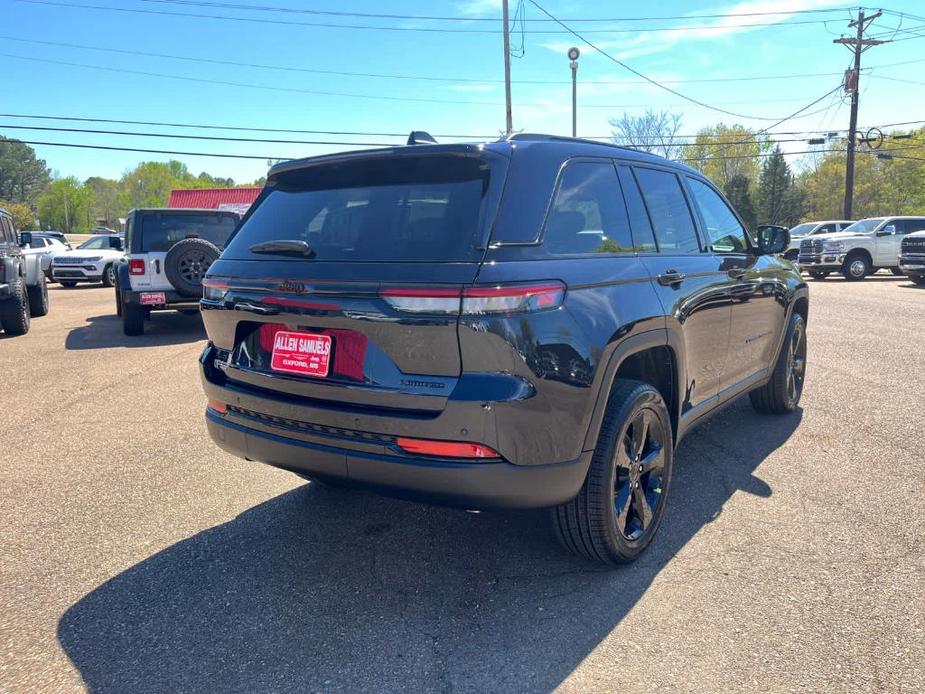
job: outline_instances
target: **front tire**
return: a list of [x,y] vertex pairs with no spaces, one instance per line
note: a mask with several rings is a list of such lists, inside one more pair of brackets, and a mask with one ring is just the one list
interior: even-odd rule
[[819,281],[824,280],[828,277],[830,273],[826,271],[810,271],[810,276],[815,280]]
[[146,311],[141,307],[133,304],[126,305],[122,304],[123,331],[126,336],[141,336],[144,332],[144,323]]
[[30,315],[28,294],[23,280],[21,279],[17,282],[11,283],[12,295],[0,303],[0,324],[7,335],[12,336],[25,335],[30,329]]
[[28,287],[28,296],[30,311],[32,317],[39,317],[47,315],[49,308],[49,302],[47,284],[44,275],[39,274],[39,282],[36,286]]
[[115,283],[115,270],[113,264],[108,264],[104,269],[102,276],[102,283],[104,287],[112,287]]
[[901,277],[906,273],[903,273],[901,269],[898,267],[891,267],[890,269],[891,273],[895,276]]
[[552,509],[553,524],[560,543],[575,554],[595,561],[616,565],[630,562],[637,558],[652,541],[665,512],[673,468],[673,433],[667,408],[658,390],[648,383],[626,380],[616,380],[612,389],[587,477],[575,499]]
[[76,286],[77,282],[73,281],[69,281],[63,280],[58,282],[60,285],[66,288],[72,288]]
[[770,380],[767,384],[749,393],[751,403],[757,411],[770,414],[787,414],[793,412],[799,404],[805,379],[807,346],[805,321],[799,313],[793,313]]
[[862,253],[855,253],[848,255],[841,271],[847,281],[859,281],[864,279],[871,271],[871,266],[866,256]]

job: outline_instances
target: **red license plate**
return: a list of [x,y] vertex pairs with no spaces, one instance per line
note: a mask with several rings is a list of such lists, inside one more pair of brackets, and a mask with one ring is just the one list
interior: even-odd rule
[[280,330],[274,335],[271,368],[275,371],[315,377],[326,377],[329,371],[332,346],[332,338],[326,335]]
[[166,297],[165,292],[142,292],[140,296],[140,303],[143,305],[158,305],[166,303]]

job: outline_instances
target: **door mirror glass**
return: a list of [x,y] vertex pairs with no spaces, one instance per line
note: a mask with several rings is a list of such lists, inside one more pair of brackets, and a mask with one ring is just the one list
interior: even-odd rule
[[770,255],[783,253],[788,247],[790,243],[790,234],[788,229],[784,227],[775,225],[759,225],[757,229],[758,241],[758,251],[759,255]]
[[20,246],[25,247],[30,247],[32,243],[33,239],[31,232],[21,232],[19,240]]

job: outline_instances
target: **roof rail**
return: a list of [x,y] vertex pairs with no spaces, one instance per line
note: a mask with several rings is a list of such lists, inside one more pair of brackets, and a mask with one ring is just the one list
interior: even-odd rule
[[574,142],[602,146],[626,150],[639,151],[634,148],[618,145],[613,143],[566,136],[531,133],[515,133],[503,138],[509,141],[519,141],[554,142]]

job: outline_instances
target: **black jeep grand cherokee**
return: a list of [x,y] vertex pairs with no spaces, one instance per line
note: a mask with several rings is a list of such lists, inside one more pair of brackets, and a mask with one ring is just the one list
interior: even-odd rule
[[805,373],[808,291],[793,265],[777,255],[788,247],[787,230],[768,227],[754,240],[717,189],[697,171],[661,158],[607,145],[549,136],[519,135],[491,144],[423,145],[319,157],[274,166],[262,194],[206,277],[202,311],[210,341],[201,358],[209,434],[222,449],[318,480],[469,508],[553,507],[554,526],[566,548],[605,563],[632,560],[649,544],[665,512],[676,444],[695,422],[747,391],[759,411],[787,414],[798,405]]

